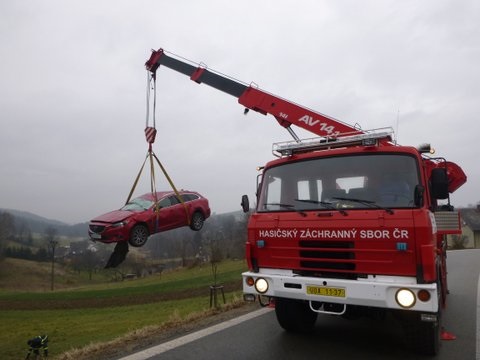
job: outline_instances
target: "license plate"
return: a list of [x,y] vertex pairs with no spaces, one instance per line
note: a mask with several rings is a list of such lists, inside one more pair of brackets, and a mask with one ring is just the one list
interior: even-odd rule
[[320,286],[307,286],[307,294],[312,295],[328,296],[333,297],[342,297],[342,298],[346,297],[346,293],[345,288],[328,287]]
[[101,239],[101,234],[93,233],[89,236],[93,239]]

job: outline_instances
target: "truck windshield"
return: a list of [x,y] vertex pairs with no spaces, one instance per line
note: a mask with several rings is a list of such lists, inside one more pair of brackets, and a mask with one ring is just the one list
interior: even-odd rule
[[262,185],[257,210],[261,212],[284,211],[330,210],[337,209],[341,211],[353,209],[380,208],[414,208],[414,190],[416,185],[420,183],[419,176],[419,171],[416,158],[406,154],[389,154],[367,154],[318,158],[279,165],[266,170],[263,176]]

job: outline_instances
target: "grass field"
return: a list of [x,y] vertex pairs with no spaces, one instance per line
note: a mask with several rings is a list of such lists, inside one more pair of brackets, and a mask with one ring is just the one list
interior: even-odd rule
[[[19,259],[7,258],[0,262],[0,293],[7,291],[16,291],[43,292],[51,290],[51,263],[47,262],[38,262]],[[84,285],[91,285],[97,283],[105,283],[112,277],[112,273],[107,271],[101,271],[93,276],[91,281],[86,271],[80,273],[67,270],[59,264],[55,264],[55,289],[67,289]]]
[[[28,348],[26,342],[31,337],[45,333],[50,337],[49,347],[52,358],[62,358],[62,354],[74,348],[80,348],[93,344],[111,341],[123,335],[149,327],[161,326],[166,323],[174,323],[190,316],[207,312],[209,308],[209,287],[213,279],[210,266],[167,272],[163,274],[140,279],[98,284],[54,291],[39,292],[3,290],[0,293],[0,355],[2,359],[23,359]],[[241,272],[246,269],[244,261],[226,261],[218,265],[218,282],[225,285],[227,303],[241,297]],[[30,269],[37,270],[32,262]],[[20,274],[13,275],[19,280]]]

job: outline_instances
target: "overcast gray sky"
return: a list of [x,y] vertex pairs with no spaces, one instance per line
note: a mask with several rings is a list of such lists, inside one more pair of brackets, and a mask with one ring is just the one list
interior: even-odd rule
[[[215,1],[108,1],[76,0],[72,1],[2,0],[0,6],[0,207],[29,211],[45,217],[72,223],[82,222],[123,205],[147,151],[144,135],[146,99],[146,73],[144,66],[152,48],[162,48],[249,83],[253,81],[263,89],[351,124],[358,123],[365,129],[387,126],[398,127],[398,139],[401,144],[412,145],[429,142],[437,149],[437,154],[461,165],[468,177],[468,183],[451,196],[454,206],[465,206],[480,201],[478,156],[480,75],[480,2],[456,0],[391,1],[323,0],[298,1],[272,0]],[[179,188],[197,190],[209,198],[212,210],[218,213],[238,210],[242,193],[253,197],[256,179],[255,167],[272,159],[271,143],[292,139],[272,118],[251,112],[245,117],[235,98],[203,85],[198,85],[170,69],[159,68],[157,85],[157,139],[153,148]],[[147,172],[136,194],[150,191]],[[157,189],[169,187],[158,174]],[[299,132],[301,137],[312,137],[307,133]]]

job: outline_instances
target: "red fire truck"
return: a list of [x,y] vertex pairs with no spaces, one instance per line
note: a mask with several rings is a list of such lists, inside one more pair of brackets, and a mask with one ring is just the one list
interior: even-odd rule
[[[248,300],[259,299],[261,304],[274,303],[278,322],[286,331],[304,332],[312,329],[319,313],[353,318],[361,315],[393,313],[405,327],[407,337],[414,349],[421,353],[435,354],[439,351],[442,311],[446,305],[447,285],[446,254],[446,234],[460,234],[459,215],[450,204],[449,195],[466,182],[466,176],[459,166],[440,157],[435,157],[429,144],[417,147],[399,145],[394,141],[391,129],[362,130],[238,81],[194,63],[190,63],[160,49],[153,51],[145,66],[154,78],[158,66],[164,66],[189,76],[194,82],[206,84],[236,97],[247,113],[249,109],[272,116],[293,135],[293,141],[273,144],[273,152],[277,158],[264,166],[258,181],[256,209],[250,216],[246,246],[246,258],[249,270],[242,274],[244,297]],[[302,140],[293,132],[292,125],[308,130],[319,137]],[[245,211],[249,210],[248,199],[245,195],[241,200]]]

